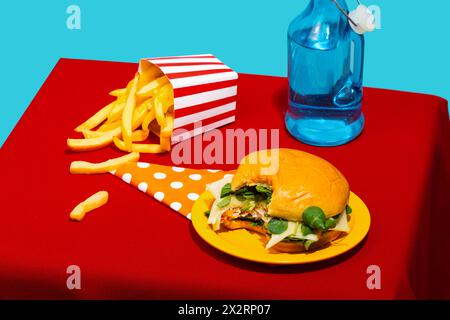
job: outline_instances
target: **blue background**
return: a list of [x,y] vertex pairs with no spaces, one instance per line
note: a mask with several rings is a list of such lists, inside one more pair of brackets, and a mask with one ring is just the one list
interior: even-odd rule
[[[212,53],[239,72],[286,76],[286,33],[289,22],[303,10],[309,0],[284,0],[278,1],[256,0],[173,0],[169,1],[139,0],[114,1],[108,0],[30,1],[3,1],[1,5],[0,30],[1,37],[0,62],[0,144],[1,146],[60,57],[136,62],[142,57],[187,54]],[[366,5],[378,5],[381,9],[381,29],[366,36],[365,86],[379,87],[436,94],[448,99],[450,95],[449,72],[448,16],[450,11],[450,0],[423,1],[415,0],[365,0]],[[81,30],[69,30],[66,26],[67,15],[66,10],[71,3],[81,7]],[[350,8],[356,7],[356,0],[346,0]]]

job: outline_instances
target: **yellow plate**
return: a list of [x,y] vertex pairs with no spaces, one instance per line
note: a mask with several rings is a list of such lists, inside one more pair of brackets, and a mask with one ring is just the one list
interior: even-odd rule
[[303,264],[316,262],[335,257],[344,253],[352,249],[362,241],[368,233],[370,226],[370,214],[368,208],[360,198],[353,193],[350,194],[349,204],[353,210],[349,224],[351,230],[349,234],[332,242],[328,247],[312,252],[294,254],[282,253],[272,253],[266,250],[260,236],[243,229],[216,233],[207,223],[207,218],[204,213],[209,210],[214,200],[213,195],[206,190],[194,204],[191,215],[194,228],[201,238],[218,250],[236,257],[256,262],[274,265]]

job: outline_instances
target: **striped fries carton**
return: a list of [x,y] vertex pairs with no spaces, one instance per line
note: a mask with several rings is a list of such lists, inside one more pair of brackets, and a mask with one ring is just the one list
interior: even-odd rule
[[165,75],[173,86],[174,92],[174,130],[171,142],[174,144],[225,125],[235,121],[238,83],[238,74],[211,54],[167,57],[142,59],[140,63],[140,70],[149,64],[158,67]]

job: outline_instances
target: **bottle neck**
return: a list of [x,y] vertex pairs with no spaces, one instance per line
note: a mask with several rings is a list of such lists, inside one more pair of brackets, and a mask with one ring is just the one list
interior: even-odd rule
[[[348,37],[350,27],[346,17],[338,8],[333,0],[310,0],[308,7],[290,24],[288,31],[289,37],[295,42],[305,47],[322,50],[330,50],[336,48],[340,41]],[[345,0],[337,0],[344,11],[348,12],[348,8]]]
[[[339,10],[334,1],[330,0],[311,0],[309,4],[313,11],[317,10],[322,11],[322,10],[326,10],[330,12],[334,12],[337,14],[342,14]],[[342,9],[348,13],[348,8],[347,4],[345,0],[337,0],[337,2],[342,8]]]

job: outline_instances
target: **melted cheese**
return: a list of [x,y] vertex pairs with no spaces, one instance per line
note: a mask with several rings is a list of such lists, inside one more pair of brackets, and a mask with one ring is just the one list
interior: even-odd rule
[[345,211],[344,212],[340,214],[338,219],[336,223],[336,227],[332,229],[329,230],[332,230],[339,231],[348,233],[350,230],[348,223],[347,215]]
[[228,183],[231,183],[233,176],[234,175],[228,175],[222,179],[215,182],[213,182],[209,184],[207,184],[206,189],[211,192],[215,199],[220,199],[221,191],[224,185]]
[[297,232],[295,234],[295,238],[297,238],[303,240],[310,240],[315,242],[319,240],[318,236],[317,235],[312,233],[305,236],[302,232],[301,228],[301,224],[300,224],[297,229]]
[[288,228],[283,233],[279,234],[273,234],[270,239],[266,246],[266,249],[269,249],[277,244],[289,236],[290,236],[296,233],[298,225],[298,223],[289,221],[288,224]]

